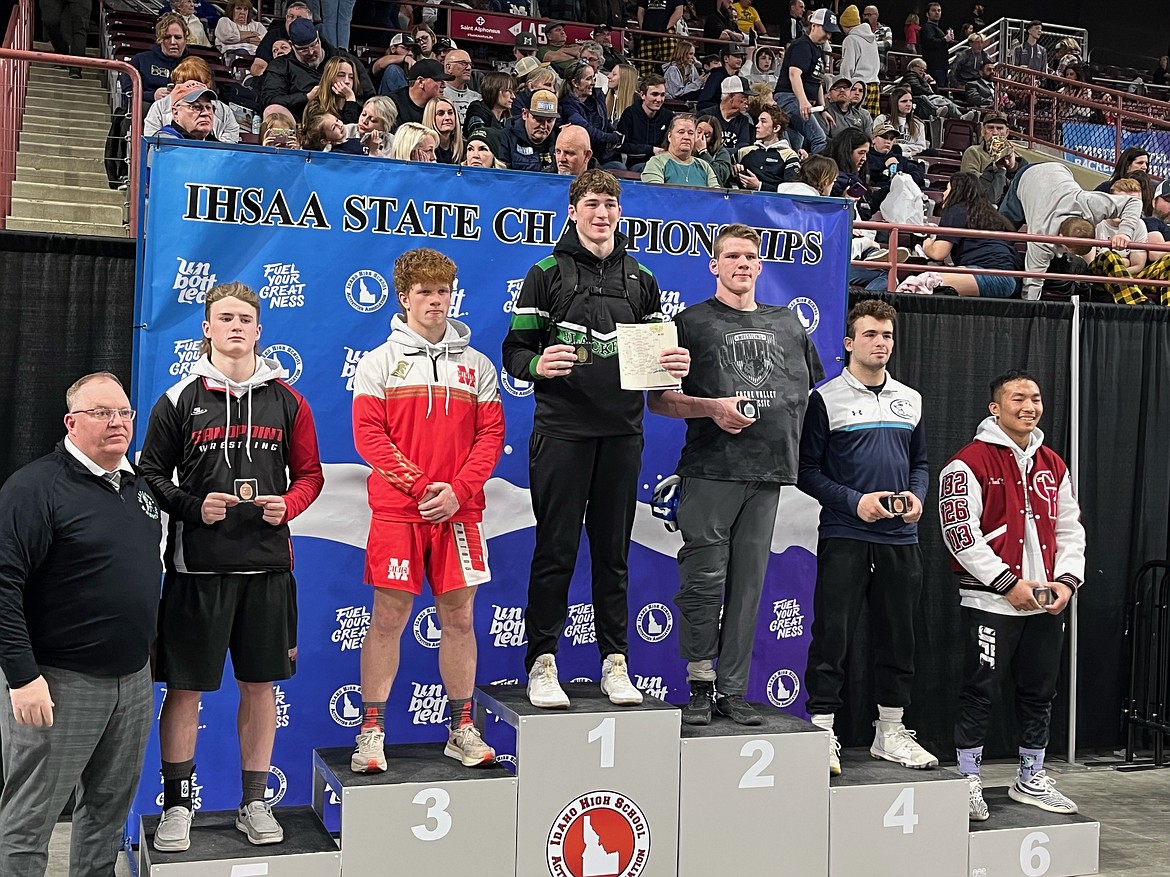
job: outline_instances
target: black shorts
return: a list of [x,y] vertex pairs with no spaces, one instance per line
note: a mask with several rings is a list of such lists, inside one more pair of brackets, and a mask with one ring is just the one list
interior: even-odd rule
[[212,691],[220,689],[226,653],[230,648],[236,680],[261,684],[290,678],[295,672],[297,612],[295,579],[289,573],[227,574],[196,574],[169,572],[165,575],[159,612],[156,680],[179,690]]

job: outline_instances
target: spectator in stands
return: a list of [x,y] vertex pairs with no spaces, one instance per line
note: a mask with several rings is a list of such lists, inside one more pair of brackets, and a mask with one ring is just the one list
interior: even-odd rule
[[551,68],[541,66],[534,57],[530,62],[526,60],[517,64],[518,76],[523,75],[523,86],[516,94],[512,101],[511,114],[512,118],[519,118],[522,111],[529,106],[531,97],[536,91],[545,90],[556,92],[559,88],[560,82],[555,72]]
[[693,43],[681,39],[676,41],[675,51],[671,62],[665,66],[664,71],[667,98],[671,100],[696,100],[703,86],[703,74],[696,60],[696,49]]
[[862,13],[862,18],[875,35],[875,40],[878,51],[881,71],[887,71],[887,55],[893,45],[893,33],[891,28],[880,23],[880,13],[876,6],[871,5],[865,7]]
[[661,151],[666,132],[674,112],[663,107],[666,92],[664,78],[656,74],[651,74],[643,78],[640,93],[640,100],[626,109],[617,123],[616,131],[624,136],[623,152],[626,156],[626,166],[632,171],[640,171],[649,158]]
[[538,48],[536,54],[537,59],[544,64],[552,66],[559,74],[564,75],[570,66],[580,59],[581,46],[576,44],[568,44],[564,22],[550,22],[545,28],[546,45]]
[[218,20],[215,30],[215,45],[222,53],[243,56],[255,55],[258,47],[267,34],[267,28],[255,18],[252,0],[229,0],[226,9],[226,14]]
[[341,49],[348,50],[350,46],[351,25],[355,0],[316,0],[320,8],[321,17],[320,32],[323,40],[330,45]]
[[301,141],[304,148],[311,151],[336,152],[346,154],[365,155],[366,151],[358,138],[348,136],[345,124],[334,114],[329,112],[317,113],[306,111],[305,119],[301,127]]
[[586,170],[597,165],[592,152],[589,135],[585,129],[577,125],[561,126],[557,136],[553,152],[558,175],[578,176]]
[[919,15],[913,11],[907,17],[904,23],[904,41],[908,52],[917,54],[919,50],[919,45],[920,33],[922,28]]
[[1053,72],[1058,76],[1063,76],[1067,68],[1072,67],[1082,68],[1084,62],[1081,47],[1078,41],[1072,37],[1063,38],[1056,46],[1051,61]]
[[1170,217],[1170,179],[1156,184],[1145,172],[1134,172],[1133,177],[1142,183],[1144,199],[1143,210],[1143,221],[1147,228],[1148,240],[1152,243],[1170,243],[1170,225],[1167,221]]
[[470,53],[460,49],[452,49],[444,59],[444,71],[453,78],[443,86],[443,96],[455,106],[461,128],[465,124],[467,110],[471,103],[481,99],[480,93],[471,88],[472,64]]
[[481,83],[482,97],[468,106],[464,127],[465,138],[475,130],[484,129],[501,129],[511,115],[511,106],[516,94],[514,78],[505,72],[492,71],[484,74]]
[[963,154],[960,170],[977,176],[985,196],[995,204],[999,204],[1012,180],[1027,163],[1017,155],[1014,145],[1002,134],[988,132],[1008,129],[1005,123],[998,116],[989,116],[984,125],[982,143],[970,146]]
[[832,159],[822,155],[813,155],[803,161],[794,181],[781,183],[777,188],[778,193],[794,195],[830,196],[838,173],[837,165]]
[[194,80],[176,84],[170,95],[172,116],[170,124],[158,130],[158,136],[187,140],[217,141],[212,131],[215,115],[216,94],[202,82]]
[[422,123],[424,110],[428,102],[440,94],[444,83],[450,81],[452,77],[444,71],[441,65],[436,60],[420,60],[411,67],[408,75],[409,85],[389,95],[398,110],[397,126],[406,122]]
[[1159,86],[1165,86],[1170,85],[1170,56],[1165,55],[1160,58],[1157,66],[1151,71],[1150,76],[1151,84]]
[[753,85],[760,84],[767,86],[767,92],[770,96],[774,91],[778,80],[777,54],[771,47],[761,46],[755,49],[751,61],[744,66],[749,83]]
[[908,65],[900,84],[910,89],[915,99],[916,114],[928,120],[936,117],[972,119],[975,114],[974,109],[965,113],[949,98],[936,92],[934,87],[935,79],[927,70],[927,62],[921,58],[914,58]]
[[719,119],[711,115],[697,117],[694,153],[709,165],[715,173],[718,186],[726,188],[732,185],[733,169],[733,161],[730,153],[723,143],[722,130]]
[[530,31],[521,31],[516,36],[515,44],[513,50],[513,61],[518,62],[527,57],[535,57],[538,46],[536,34]]
[[864,133],[855,128],[847,127],[839,132],[829,141],[826,154],[837,163],[838,173],[831,193],[833,197],[847,197],[853,202],[856,217],[868,221],[872,215],[873,209],[870,203],[870,189],[861,175],[866,164],[870,147],[870,140]]
[[898,87],[891,90],[887,98],[888,111],[874,120],[874,129],[884,124],[892,125],[898,132],[899,144],[904,155],[915,158],[927,148],[926,127],[920,119],[913,114],[914,106],[913,97],[909,90],[903,87]]
[[603,48],[596,42],[590,40],[581,43],[581,53],[580,60],[590,66],[594,73],[596,87],[601,89],[604,95],[608,88],[608,74],[601,71],[604,55]]
[[1143,148],[1135,147],[1128,147],[1122,151],[1117,161],[1113,172],[1109,179],[1098,185],[1095,190],[1101,192],[1110,192],[1113,185],[1120,179],[1135,171],[1149,172],[1149,152]]
[[984,17],[985,13],[985,8],[984,4],[976,2],[972,8],[970,23],[973,31],[981,31],[987,25]]
[[278,41],[290,42],[288,29],[296,18],[304,18],[312,22],[312,13],[307,3],[302,0],[292,0],[286,6],[283,20],[278,22],[274,21],[257,48],[250,72],[253,77],[262,77],[268,67],[276,56],[273,51],[273,45]]
[[751,90],[745,78],[741,76],[735,76],[724,79],[721,85],[722,99],[714,115],[720,123],[723,144],[732,156],[736,155],[739,149],[752,143],[755,138],[755,130],[751,118],[746,112],[751,95]]
[[432,163],[436,161],[436,150],[439,140],[439,134],[432,129],[418,123],[408,122],[400,125],[395,133],[394,150],[393,158],[405,161]]
[[[1138,280],[1170,280],[1170,256],[1165,256],[1139,269],[1128,264],[1129,259],[1137,250],[1128,250],[1129,240],[1125,240],[1125,246],[1119,246],[1116,240],[1105,237],[1117,228],[1096,226],[1079,217],[1070,217],[1061,224],[1058,234],[1063,237],[1078,238],[1095,237],[1103,242],[1109,241],[1107,246],[1091,247],[1087,245],[1070,243],[1063,247],[1057,246],[1057,250],[1066,250],[1076,256],[1081,256],[1088,262],[1087,273],[1101,277],[1108,277],[1131,282],[1114,284],[1110,283],[1101,284],[1107,292],[1105,300],[1120,304],[1135,305],[1159,303],[1163,306],[1170,306],[1170,287],[1144,287],[1131,281]],[[1058,264],[1054,258],[1054,266]]]
[[994,104],[994,84],[992,80],[995,64],[988,60],[980,69],[976,78],[964,82],[964,99],[967,106],[983,109],[990,109]]
[[753,43],[758,36],[768,36],[767,32],[758,12],[754,7],[754,0],[737,0],[733,4],[733,9],[737,16],[739,30]]
[[[169,12],[160,16],[155,27],[156,43],[150,49],[133,56],[129,63],[138,70],[141,76],[143,89],[142,96],[143,104],[147,105],[165,96],[169,90],[174,69],[188,55],[187,42],[187,25],[177,13]],[[130,95],[129,76],[122,75],[123,93]]]
[[290,122],[285,114],[275,113],[264,117],[261,123],[259,134],[260,145],[278,148],[299,149],[300,145],[298,133],[295,123]]
[[839,70],[839,76],[864,84],[862,107],[872,118],[880,113],[880,92],[879,77],[881,66],[876,37],[868,23],[863,22],[856,5],[849,5],[841,14],[840,25],[845,34],[842,46],[842,55]]
[[[92,0],[41,0],[38,5],[41,25],[55,52],[62,55],[85,56],[92,4]],[[81,79],[81,67],[70,66],[68,72],[69,78]],[[3,4],[3,13],[0,18],[7,25],[12,5]]]
[[[985,194],[979,178],[973,173],[960,172],[952,175],[945,191],[939,223],[940,232],[926,239],[922,246],[927,257],[936,262],[944,262],[949,255],[952,265],[974,268],[1021,271],[1023,266],[1023,257],[1012,242],[989,236],[970,237],[953,235],[949,236],[941,229],[949,228],[979,230],[990,232],[1010,232],[1014,230]],[[942,284],[952,287],[962,296],[1006,298],[1019,296],[1020,280],[1013,277],[946,273],[944,269],[939,272],[942,276]]]
[[709,163],[696,155],[696,125],[694,116],[688,113],[682,113],[673,117],[666,133],[665,148],[647,161],[641,173],[642,182],[684,186],[716,188],[720,185],[714,171]]
[[212,44],[202,22],[195,13],[195,5],[194,0],[173,0],[171,5],[173,12],[182,18],[187,27],[187,44],[211,48]]
[[391,39],[385,54],[374,62],[371,71],[372,76],[382,75],[378,87],[378,93],[385,96],[407,87],[407,75],[415,60],[416,45],[412,37],[404,33],[397,33]]
[[[828,93],[823,117],[830,131],[835,134],[845,127],[853,127],[865,133],[868,138],[872,135],[873,119],[867,110],[854,100],[853,85],[848,78],[840,78],[833,82]],[[859,92],[864,93],[860,87]],[[864,84],[858,83],[863,88]]]
[[[602,67],[607,70],[622,63],[630,63],[623,53],[624,45],[621,52],[614,48],[613,32],[610,23],[601,23],[596,26],[592,32],[592,39],[602,48]],[[625,17],[618,17],[617,22],[624,24]],[[623,39],[619,36],[619,44],[623,44]]]
[[416,44],[418,60],[433,60],[437,61],[436,50],[438,39],[433,29],[427,23],[419,23],[411,30],[411,35]]
[[620,64],[608,73],[608,92],[605,96],[606,117],[614,124],[633,103],[638,91],[639,74],[637,68],[629,64]]
[[897,142],[898,134],[897,130],[892,124],[884,123],[880,126],[875,126],[866,163],[866,180],[870,190],[869,201],[875,211],[879,211],[890,190],[893,179],[898,174],[907,173],[921,189],[927,187],[922,165],[903,154]]
[[1067,121],[1080,121],[1093,123],[1102,121],[1099,111],[1078,101],[1090,101],[1092,97],[1091,89],[1083,83],[1083,74],[1081,68],[1069,64],[1064,69],[1057,92],[1067,99],[1057,102],[1060,107],[1057,114],[1058,118]]
[[660,64],[670,60],[673,49],[675,27],[682,18],[685,8],[683,0],[637,0],[637,8],[636,17],[638,29],[649,32],[655,35],[640,35],[638,41],[637,57],[642,60],[641,71],[644,75],[658,71]]
[[704,85],[697,100],[697,112],[702,113],[713,111],[720,101],[720,87],[723,80],[730,76],[739,75],[746,59],[746,52],[742,45],[736,44],[727,44],[720,51],[720,66],[708,72]]
[[806,6],[804,0],[790,0],[786,18],[782,20],[778,36],[778,43],[781,48],[786,47],[797,40],[806,33],[804,19]]
[[734,9],[732,0],[716,0],[715,6],[704,22],[703,38],[713,41],[743,43],[747,42],[747,37],[739,28],[738,12]]
[[768,99],[755,98],[749,106],[749,112],[755,121],[756,141],[752,144],[741,148],[738,152],[738,167],[737,180],[741,188],[750,191],[764,191],[775,192],[781,183],[795,181],[801,166],[800,157],[791,147],[784,137],[789,120],[788,115]]
[[983,67],[991,63],[985,49],[985,40],[980,34],[972,34],[969,38],[968,48],[960,52],[954,66],[953,77],[956,87],[965,87],[967,83],[980,78]]
[[344,51],[323,43],[309,20],[297,17],[289,27],[293,53],[274,59],[265,72],[260,94],[262,106],[279,105],[288,109],[295,117],[303,114],[311,93],[319,87],[327,62],[336,56],[346,58],[355,76],[355,83],[352,87],[358,104],[375,93],[368,73],[361,62]]
[[1036,19],[1027,24],[1025,40],[1011,52],[1011,63],[1016,66],[1029,68],[1040,73],[1046,73],[1048,69],[1048,58],[1046,49],[1038,43],[1043,31],[1042,23]]
[[568,73],[562,85],[559,97],[560,116],[562,124],[580,125],[589,133],[592,150],[603,168],[623,168],[618,151],[626,138],[614,128],[608,117],[604,99],[599,89],[595,88],[593,70],[586,62],[578,62]]
[[794,148],[799,149],[803,146],[809,153],[820,153],[826,148],[827,134],[817,114],[812,112],[814,106],[823,107],[825,102],[822,75],[825,60],[822,45],[831,33],[840,32],[835,15],[828,9],[817,9],[809,17],[809,32],[790,44],[786,50],[779,76],[775,96],[777,103],[791,118],[790,139]]
[[[214,93],[214,82],[208,63],[201,58],[191,56],[180,62],[176,67],[172,75],[172,84],[186,83],[193,80],[202,83],[204,87]],[[215,113],[212,126],[212,133],[216,141],[237,144],[240,140],[240,128],[234,114],[224,101],[213,100]],[[173,94],[169,93],[152,104],[144,120],[143,127],[143,136],[151,136],[172,123],[171,103]]]
[[[1017,227],[1026,222],[1029,232],[1038,235],[1055,235],[1066,218],[1078,216],[1095,224],[1109,218],[1120,218],[1122,222],[1110,245],[1116,249],[1125,249],[1138,234],[1138,226],[1145,227],[1141,220],[1142,206],[1138,199],[1082,189],[1067,166],[1057,161],[1025,165],[1016,173],[1001,204],[1000,212]],[[1053,245],[1028,242],[1025,263],[1027,271],[1037,273],[1045,272],[1055,253]],[[1023,283],[1025,299],[1039,298],[1043,280],[1028,277]]]
[[493,151],[498,159],[510,169],[543,172],[555,172],[555,160],[553,150],[555,143],[555,125],[560,115],[557,96],[550,90],[538,90],[532,94],[529,106],[521,111],[521,116],[508,121],[502,130],[491,130]]
[[325,62],[317,88],[305,105],[304,117],[329,113],[339,118],[343,124],[357,124],[363,108],[354,91],[356,82],[354,63],[355,59],[343,56],[334,56]]
[[438,133],[438,143],[435,150],[435,161],[444,164],[460,164],[463,157],[463,136],[456,109],[453,103],[444,97],[440,96],[430,100],[425,107],[422,124]]
[[347,138],[357,138],[366,150],[366,154],[376,157],[392,157],[393,147],[393,130],[397,117],[397,108],[387,96],[375,95],[367,100],[363,106],[357,123],[346,126]]
[[[1132,248],[1114,249],[1121,262],[1133,273],[1142,270],[1147,265],[1147,253],[1144,249]],[[1116,181],[1110,189],[1111,194],[1120,195],[1142,200],[1142,188],[1138,180],[1126,177]],[[1098,222],[1094,230],[1096,240],[1109,241],[1118,231],[1121,220],[1115,217]],[[1143,221],[1131,242],[1143,243],[1148,241],[1148,231],[1144,218],[1145,211],[1143,206]]]
[[948,83],[949,60],[948,55],[950,46],[954,41],[953,29],[943,29],[940,23],[942,13],[941,4],[937,2],[931,2],[927,8],[927,21],[922,27],[920,35],[921,54],[926,63],[929,73],[940,87],[946,87]]
[[465,157],[462,164],[468,167],[505,168],[505,166],[497,160],[490,146],[488,128],[477,128],[468,135],[465,142]]

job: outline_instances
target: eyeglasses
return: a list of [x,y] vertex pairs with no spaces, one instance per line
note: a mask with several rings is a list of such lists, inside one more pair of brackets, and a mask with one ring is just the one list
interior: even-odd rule
[[463,67],[471,67],[473,63],[469,60],[453,59],[447,59],[446,63],[451,65],[455,65]]
[[100,407],[96,408],[77,410],[68,412],[71,414],[78,414],[82,413],[87,414],[97,420],[107,422],[112,421],[115,415],[124,420],[130,421],[134,420],[137,412],[132,408],[122,408],[116,409]]
[[198,116],[213,116],[215,111],[214,106],[210,104],[185,104],[189,109]]

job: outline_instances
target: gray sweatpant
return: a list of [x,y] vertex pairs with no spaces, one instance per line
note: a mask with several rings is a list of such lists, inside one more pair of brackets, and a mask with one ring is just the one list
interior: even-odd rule
[[[781,488],[778,483],[725,481],[683,477],[677,519],[685,543],[679,553],[680,590],[673,600],[680,611],[679,642],[681,656],[688,661],[688,679],[714,681],[720,695],[742,695],[746,692],[759,606]],[[716,664],[714,674],[710,669],[713,660]]]
[[119,677],[100,677],[49,667],[40,667],[54,703],[54,725],[46,729],[15,723],[8,686],[4,679],[0,708],[0,739],[3,751],[4,788],[0,794],[0,871],[6,877],[43,877],[47,867],[48,847],[53,828],[71,794],[76,788],[76,802],[72,818],[70,877],[111,877],[122,841],[125,823],[142,768],[144,752],[153,717],[153,693],[149,663],[136,673]]
[[55,51],[59,54],[82,56],[86,55],[86,47],[92,9],[92,0],[40,0],[41,23]]

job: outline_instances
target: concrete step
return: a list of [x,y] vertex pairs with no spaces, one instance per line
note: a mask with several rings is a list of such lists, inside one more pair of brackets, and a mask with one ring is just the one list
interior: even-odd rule
[[92,93],[83,93],[75,91],[62,91],[58,92],[51,89],[35,90],[30,87],[26,107],[33,107],[70,110],[100,109],[109,104],[103,92],[96,90]]
[[85,108],[55,108],[47,106],[34,105],[26,107],[25,119],[47,119],[62,120],[82,124],[101,125],[104,129],[108,129],[110,122],[110,115],[108,105],[104,104],[96,104]]
[[41,104],[51,102],[55,104],[73,101],[74,102],[83,100],[88,103],[99,101],[106,101],[106,91],[102,84],[94,80],[84,80],[78,81],[66,80],[60,83],[54,82],[45,83],[30,81],[27,91],[27,102]]
[[62,201],[31,199],[13,197],[11,216],[17,218],[55,221],[60,222],[120,226],[124,220],[124,211],[121,206],[92,204],[84,204]]
[[124,238],[129,237],[127,229],[121,226],[74,222],[63,222],[13,217],[8,217],[6,226],[9,231],[24,231],[51,234],[74,235],[87,235]]
[[82,158],[103,157],[107,131],[103,130],[99,132],[93,129],[81,129],[86,136],[82,137],[73,137],[31,132],[20,136],[20,152],[31,151],[43,153],[50,152]]
[[105,173],[101,169],[92,171],[55,169],[42,169],[17,166],[15,185],[22,182],[35,183],[44,183],[58,186],[81,187],[89,189],[108,189],[108,181]]
[[30,201],[46,201],[69,202],[81,206],[111,206],[120,207],[127,201],[127,193],[109,189],[103,182],[100,188],[83,188],[76,186],[65,186],[44,182],[23,181],[18,179],[12,183],[12,194],[14,199],[18,198]]
[[102,86],[107,82],[108,72],[94,68],[82,68],[82,80],[71,79],[66,70],[42,64],[32,64],[29,71],[29,84],[44,87],[78,87],[89,88],[95,86]]
[[22,150],[17,154],[17,169],[29,171],[54,171],[105,174],[104,156],[71,156]]

